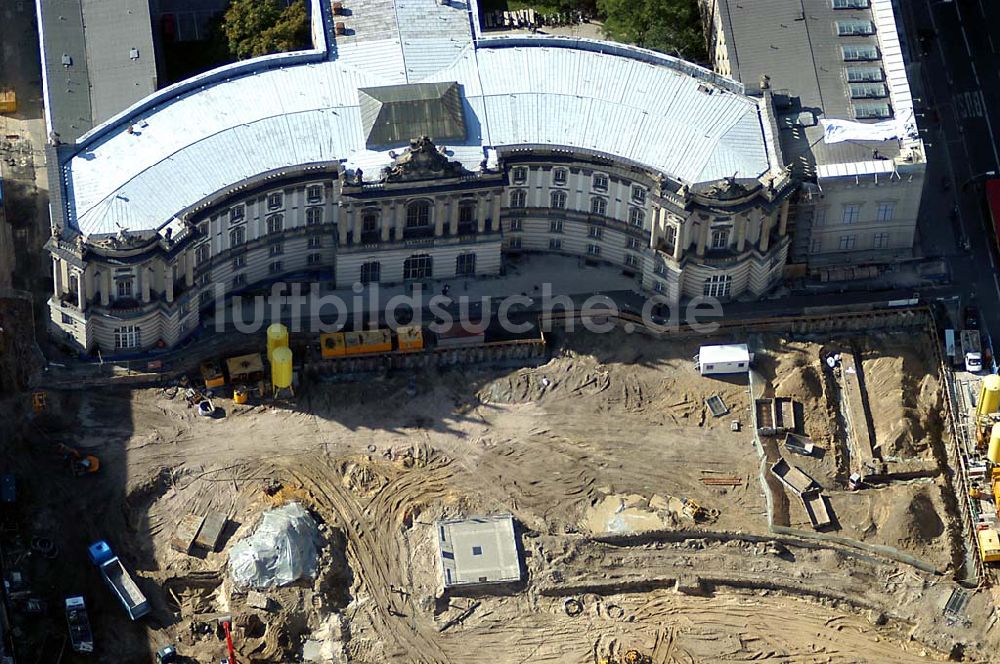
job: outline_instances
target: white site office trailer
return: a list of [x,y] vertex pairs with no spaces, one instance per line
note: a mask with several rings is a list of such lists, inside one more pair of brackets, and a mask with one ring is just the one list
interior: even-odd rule
[[751,356],[747,344],[725,344],[723,345],[711,345],[701,346],[696,361],[696,366],[702,375],[741,373],[747,372],[750,366]]

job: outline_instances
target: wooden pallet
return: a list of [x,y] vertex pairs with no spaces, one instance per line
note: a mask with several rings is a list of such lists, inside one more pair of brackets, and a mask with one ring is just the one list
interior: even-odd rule
[[713,486],[737,486],[743,484],[743,478],[734,476],[730,477],[705,477],[701,478],[701,482],[706,485]]

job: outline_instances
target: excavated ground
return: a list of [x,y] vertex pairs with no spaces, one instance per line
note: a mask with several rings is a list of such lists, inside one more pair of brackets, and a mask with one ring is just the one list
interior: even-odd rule
[[[467,367],[418,375],[415,396],[408,393],[409,374],[372,377],[357,382],[308,385],[293,402],[241,408],[221,399],[226,418],[201,418],[170,390],[94,391],[53,395],[64,422],[40,443],[21,442],[27,460],[45,471],[32,491],[38,525],[65,550],[54,587],[73,585],[89,593],[102,661],[149,661],[148,652],[170,641],[195,662],[217,661],[224,651],[213,624],[220,614],[233,613],[243,662],[295,661],[307,639],[315,661],[396,662],[479,661],[590,662],[635,647],[659,662],[772,661],[801,662],[897,662],[944,658],[954,651],[974,659],[996,647],[992,603],[985,593],[974,594],[965,610],[970,621],[946,619],[942,609],[955,587],[947,573],[934,574],[858,546],[771,534],[750,422],[747,376],[703,378],[692,367],[699,343],[579,333],[556,341],[553,360],[536,369],[501,370]],[[951,559],[950,523],[936,479],[917,480],[849,493],[838,463],[841,436],[820,352],[833,340],[793,340],[765,335],[758,340],[757,366],[768,392],[800,401],[805,433],[828,452],[816,460],[782,453],[812,475],[830,497],[840,536],[866,544],[887,544],[946,572]],[[929,458],[942,433],[930,413],[940,406],[935,368],[892,334],[861,339],[877,441],[895,454]],[[265,509],[289,500],[305,503],[321,523],[326,545],[318,579],[271,592],[268,608],[251,608],[245,593],[233,587],[225,567],[229,545],[249,534]],[[517,518],[527,580],[516,588],[475,595],[442,594],[432,526],[438,518],[508,512]],[[129,625],[78,555],[93,537],[106,537],[137,573],[154,606],[153,621]],[[182,515],[219,510],[234,520],[221,552],[188,557],[167,545]],[[70,479],[44,449],[57,439],[94,451],[104,464],[97,476]],[[809,530],[807,517],[794,496],[786,495],[783,525]],[[714,419],[703,401],[720,395],[731,413]],[[710,516],[696,522],[683,510],[683,500],[697,502]],[[263,495],[264,480],[277,480],[284,488],[275,497]],[[708,477],[733,477],[732,486],[706,485]]]

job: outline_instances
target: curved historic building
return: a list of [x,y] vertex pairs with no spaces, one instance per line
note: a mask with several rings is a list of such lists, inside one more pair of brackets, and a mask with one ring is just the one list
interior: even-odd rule
[[795,185],[782,162],[769,93],[748,98],[740,84],[683,61],[619,44],[553,37],[482,37],[473,19],[477,8],[425,0],[367,0],[334,17],[326,0],[313,0],[313,49],[234,64],[159,91],[69,144],[57,146],[59,189],[52,192],[54,293],[50,303],[53,324],[82,348],[122,353],[159,344],[173,345],[194,331],[220,292],[227,296],[277,280],[324,281],[345,289],[357,282],[380,283],[498,274],[505,254],[524,251],[577,255],[621,267],[646,291],[661,293],[673,302],[702,294],[725,298],[765,293],[782,273],[787,251],[787,198]]

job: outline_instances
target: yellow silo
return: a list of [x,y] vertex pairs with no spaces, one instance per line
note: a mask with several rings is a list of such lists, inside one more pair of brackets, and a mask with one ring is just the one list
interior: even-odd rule
[[293,369],[292,371],[293,356],[291,350],[286,347],[279,347],[274,349],[272,354],[271,365],[272,385],[275,390],[286,389],[291,387]]
[[995,465],[1000,464],[1000,423],[995,423],[993,426],[991,431],[987,453],[987,457],[990,462]]
[[274,349],[281,347],[288,347],[288,329],[282,324],[278,323],[274,323],[267,328],[267,356],[269,362],[273,362],[272,355]]

